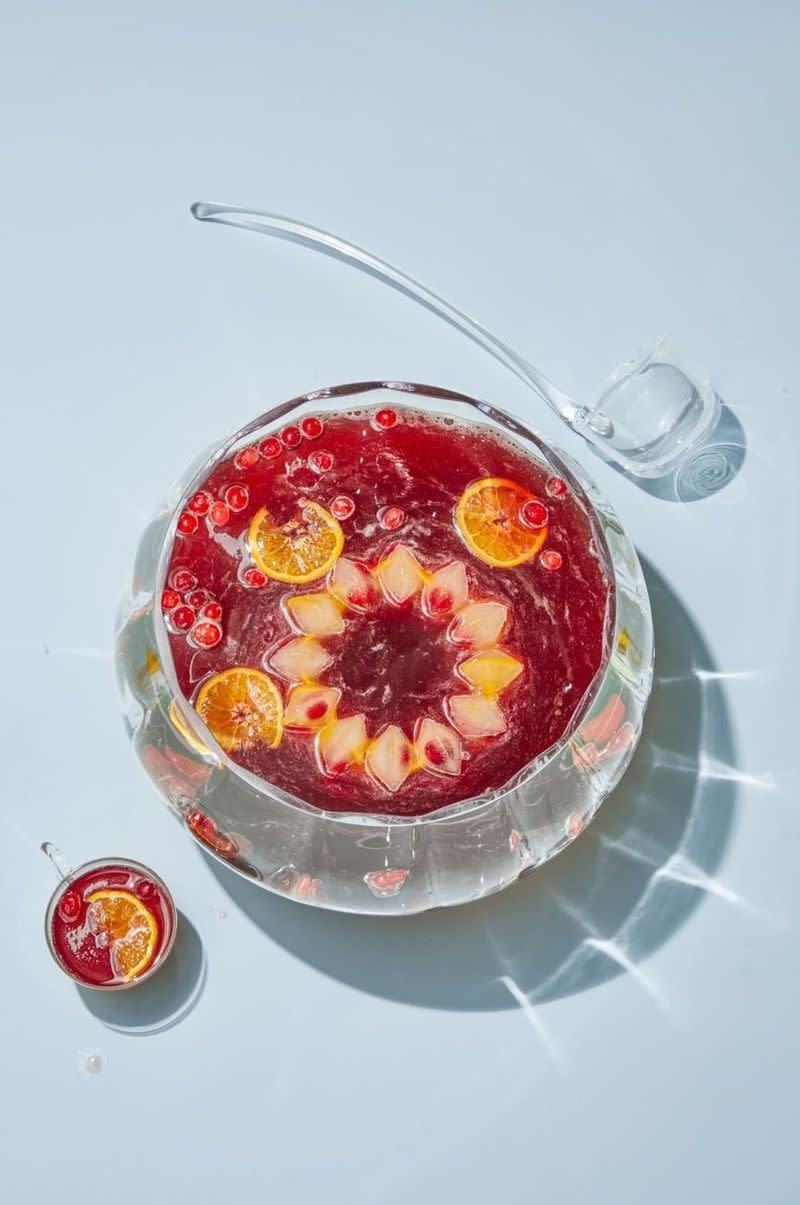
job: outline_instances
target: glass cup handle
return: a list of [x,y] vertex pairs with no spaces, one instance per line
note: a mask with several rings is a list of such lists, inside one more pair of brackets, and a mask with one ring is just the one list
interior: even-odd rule
[[40,847],[42,851],[49,858],[59,877],[62,881],[67,882],[71,879],[74,873],[73,869],[66,860],[60,849],[50,842],[43,842]]

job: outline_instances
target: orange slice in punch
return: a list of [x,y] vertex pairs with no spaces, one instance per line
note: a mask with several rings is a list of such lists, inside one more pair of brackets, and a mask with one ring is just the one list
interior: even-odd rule
[[508,568],[519,565],[533,558],[544,544],[547,536],[547,527],[532,528],[523,524],[520,513],[525,503],[533,499],[533,495],[515,482],[501,478],[486,478],[473,483],[463,493],[456,506],[456,521],[460,534],[472,552],[485,562],[495,567]]
[[282,525],[277,524],[267,509],[263,508],[254,515],[248,531],[248,543],[252,557],[259,569],[271,579],[296,584],[310,582],[322,577],[332,568],[342,551],[344,543],[344,535],[338,522],[330,512],[314,501],[301,500],[297,514]]
[[240,751],[261,744],[274,749],[280,742],[283,730],[283,708],[280,694],[271,677],[262,671],[243,667],[235,667],[210,677],[202,686],[195,703],[196,711],[218,743],[227,752]]
[[118,889],[103,889],[91,893],[87,898],[90,907],[88,917],[90,926],[95,933],[107,935],[111,940],[111,955],[112,969],[119,978],[129,980],[141,975],[152,963],[158,941],[158,926],[154,915],[137,896],[130,892]]

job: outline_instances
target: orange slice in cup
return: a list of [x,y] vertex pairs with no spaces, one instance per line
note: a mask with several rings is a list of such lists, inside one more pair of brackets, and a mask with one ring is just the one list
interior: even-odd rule
[[111,956],[112,968],[117,976],[125,980],[136,978],[148,969],[153,960],[158,941],[158,927],[155,916],[137,896],[128,891],[114,888],[95,891],[88,896],[90,925],[95,932],[106,934],[111,940]]
[[248,545],[254,562],[263,573],[275,580],[297,584],[313,581],[323,576],[332,568],[342,551],[344,544],[344,535],[338,522],[330,512],[314,501],[301,500],[298,513],[282,525],[276,523],[266,507],[260,509],[253,517],[248,532]]
[[196,711],[218,743],[227,752],[240,751],[261,744],[274,749],[280,742],[283,730],[283,708],[280,694],[271,677],[262,671],[244,667],[234,667],[210,677],[202,686],[195,703]]
[[534,495],[511,480],[500,478],[486,478],[472,483],[463,493],[456,506],[456,521],[459,532],[471,551],[486,563],[495,567],[508,568],[519,565],[533,558],[543,545],[547,536],[547,527],[533,529],[525,525],[520,518],[521,509]]

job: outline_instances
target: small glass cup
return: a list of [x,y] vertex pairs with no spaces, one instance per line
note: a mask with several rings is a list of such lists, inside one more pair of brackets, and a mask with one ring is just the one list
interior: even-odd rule
[[666,339],[662,338],[643,357],[620,366],[586,406],[581,409],[575,419],[575,429],[599,450],[601,456],[634,477],[658,478],[675,471],[718,423],[721,409],[718,395],[709,381],[701,381],[681,363]]
[[[105,991],[117,991],[137,986],[149,979],[161,968],[171,951],[177,931],[177,912],[173,898],[165,883],[151,868],[130,859],[122,858],[109,858],[95,859],[72,869],[66,865],[60,852],[47,842],[42,848],[54,864],[61,878],[48,903],[45,918],[45,937],[49,951],[62,972],[82,987]],[[101,889],[104,871],[129,871],[131,883],[146,882],[155,888],[154,894],[143,899],[143,903],[150,899],[158,902],[161,915],[159,943],[152,961],[143,972],[128,979],[106,982],[98,982],[80,974],[79,967],[69,965],[59,950],[55,930],[55,924],[59,903],[75,885],[88,880],[95,889]]]

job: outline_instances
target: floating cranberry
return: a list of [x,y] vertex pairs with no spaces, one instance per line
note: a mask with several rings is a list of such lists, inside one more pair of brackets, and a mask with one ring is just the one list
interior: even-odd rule
[[205,604],[201,611],[201,616],[206,619],[214,621],[220,621],[224,610],[218,601],[212,601]]
[[225,501],[231,510],[237,512],[245,509],[249,501],[249,491],[242,485],[236,484],[229,487],[225,492]]
[[324,701],[320,700],[310,704],[306,710],[307,718],[312,721],[320,719],[323,717],[328,709],[328,705]]
[[331,502],[330,507],[331,513],[338,519],[347,519],[355,512],[355,503],[351,498],[345,495],[339,495]]
[[193,629],[192,634],[192,638],[201,648],[212,648],[216,646],[222,638],[222,631],[218,624],[207,621],[200,621]]
[[238,853],[238,847],[234,841],[220,830],[212,818],[205,815],[199,810],[190,814],[187,818],[187,824],[199,839],[207,844],[222,856],[232,857]]
[[429,741],[424,748],[424,754],[429,763],[436,766],[442,765],[445,759],[445,753],[437,742]]
[[259,453],[266,459],[273,459],[280,455],[281,451],[281,443],[276,437],[267,437],[259,443]]
[[453,608],[453,598],[450,592],[439,587],[434,587],[428,592],[427,601],[427,605],[430,612],[434,614],[442,614],[447,613]]
[[201,516],[206,514],[213,500],[210,494],[205,491],[199,491],[192,496],[188,503],[188,509],[197,515]]
[[374,601],[376,592],[371,586],[367,586],[362,589],[356,589],[348,591],[347,596],[348,601],[351,606],[357,609],[364,610],[370,607]]
[[530,499],[524,503],[520,511],[520,518],[523,524],[530,528],[540,528],[545,526],[548,522],[549,514],[547,507],[541,502],[535,499]]
[[316,472],[321,473],[329,471],[333,467],[334,459],[331,453],[326,451],[319,451],[312,454],[309,458],[309,464]]
[[165,588],[161,597],[161,605],[163,610],[170,611],[179,605],[181,601],[181,596],[177,591],[170,588]]
[[171,586],[176,590],[183,592],[191,589],[197,585],[197,578],[192,572],[184,568],[179,568],[174,570],[170,575],[169,581]]
[[195,612],[189,605],[181,605],[170,613],[170,619],[173,626],[180,631],[185,631],[190,629],[193,625],[195,621]]
[[188,592],[185,596],[184,601],[195,610],[199,610],[211,597],[208,591],[203,588],[198,588]]
[[552,572],[559,570],[564,562],[561,554],[554,550],[545,550],[540,557],[540,562],[545,569]]
[[400,507],[394,506],[387,506],[378,511],[378,518],[381,526],[388,530],[397,530],[402,526],[405,520],[405,513]]
[[248,446],[239,450],[234,457],[234,464],[237,469],[242,470],[253,468],[257,464],[259,457],[259,453],[257,448],[253,446]]
[[182,512],[178,521],[177,528],[180,533],[185,535],[192,534],[198,529],[198,517],[189,510]]
[[388,869],[372,872],[364,876],[365,882],[374,895],[381,897],[394,895],[402,888],[408,876],[409,871],[401,869]]
[[280,439],[284,446],[291,449],[296,448],[300,443],[302,439],[302,435],[299,428],[295,426],[288,426],[281,432]]
[[573,839],[580,835],[584,826],[584,821],[583,817],[575,813],[568,817],[566,824],[566,831],[568,836]]
[[303,419],[300,425],[302,433],[307,439],[316,439],[322,434],[323,428],[323,423],[317,416],[310,416]]
[[216,526],[223,526],[230,520],[230,510],[227,504],[221,501],[215,501],[212,505],[209,512],[209,517],[212,523]]
[[377,411],[373,417],[373,425],[380,430],[386,430],[391,428],[397,423],[398,419],[397,413],[393,409],[386,408]]
[[60,918],[67,923],[75,920],[80,915],[82,903],[80,895],[76,891],[70,890],[66,890],[57,904],[57,911]]
[[567,483],[561,478],[557,476],[553,476],[548,479],[545,486],[546,491],[549,496],[556,499],[560,499],[567,495],[568,491]]
[[141,899],[145,901],[154,899],[158,895],[158,890],[155,884],[150,879],[142,878],[136,884],[134,888],[135,894]]
[[268,579],[262,571],[254,567],[250,567],[241,572],[241,579],[244,585],[250,588],[260,588],[266,585]]

